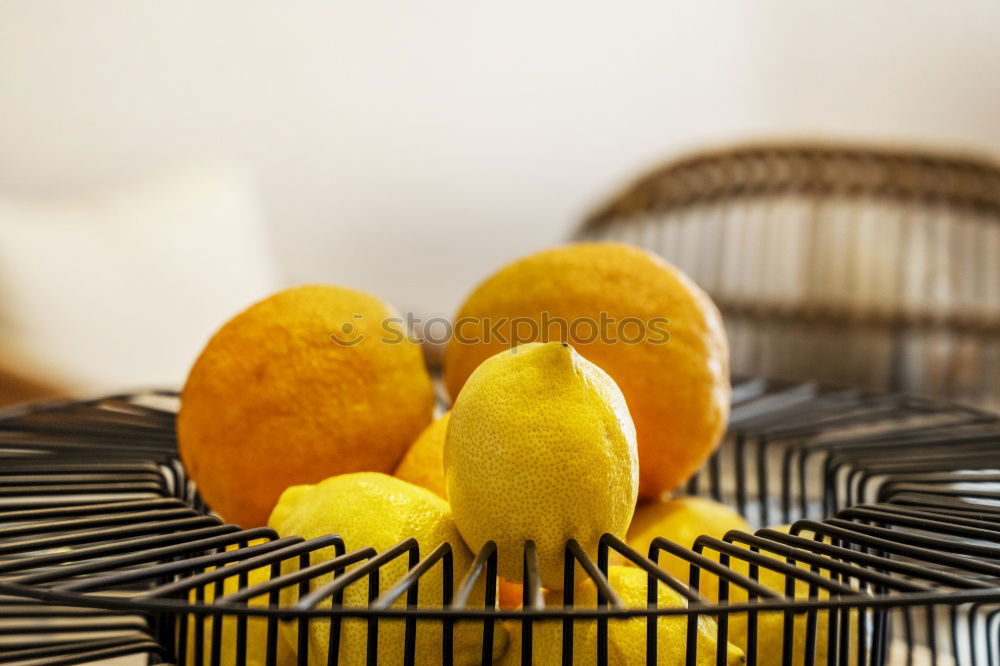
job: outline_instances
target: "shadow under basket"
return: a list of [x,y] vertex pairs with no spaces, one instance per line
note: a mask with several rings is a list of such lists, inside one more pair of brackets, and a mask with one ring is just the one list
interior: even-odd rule
[[[491,664],[493,636],[501,625],[521,637],[504,663],[623,663],[613,644],[617,626],[636,617],[647,627],[636,635],[650,665],[667,649],[670,664],[728,664],[725,649],[707,651],[695,640],[700,616],[714,617],[720,639],[743,637],[747,664],[794,666],[814,664],[1000,664],[1000,426],[995,415],[980,410],[904,396],[750,379],[735,382],[730,431],[718,452],[686,488],[689,493],[711,496],[737,508],[756,526],[791,524],[790,530],[730,531],[723,540],[701,536],[692,550],[658,537],[641,553],[606,534],[595,561],[571,540],[566,549],[566,581],[593,581],[597,603],[574,605],[574,591],[542,595],[534,544],[525,544],[523,606],[513,610],[496,609],[497,551],[488,543],[467,570],[457,570],[447,544],[425,552],[411,539],[381,553],[368,548],[347,552],[341,537],[281,538],[270,528],[243,530],[209,515],[178,459],[174,436],[175,393],[153,391],[78,402],[35,404],[3,412],[0,422],[0,663],[73,664],[138,654],[152,664],[336,664],[345,640],[361,640],[366,664],[380,663],[378,635],[402,635],[403,663],[429,663],[418,647],[417,632],[433,632],[441,664],[462,663],[456,660],[456,634],[475,630],[477,660]],[[624,558],[647,573],[648,604],[628,605],[606,577],[609,562]],[[440,606],[420,606],[416,590],[429,571],[444,570]],[[688,561],[691,587],[670,576],[661,565],[669,557]],[[339,603],[350,585],[367,585],[369,605],[350,607]],[[658,585],[670,587],[688,601],[686,606],[656,606]],[[378,574],[404,557],[408,573],[394,580]],[[666,647],[656,626],[669,622],[680,627]],[[324,646],[308,639],[310,626],[331,630]],[[486,595],[470,593],[484,579]],[[556,657],[538,658],[540,646]]]

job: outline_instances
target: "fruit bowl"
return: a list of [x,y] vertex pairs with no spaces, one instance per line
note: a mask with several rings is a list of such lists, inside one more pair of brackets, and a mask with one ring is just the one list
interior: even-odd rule
[[[365,664],[387,663],[379,637],[390,624],[403,625],[402,663],[429,663],[416,649],[418,632],[440,634],[441,663],[465,663],[470,650],[456,636],[476,630],[475,662],[733,664],[725,641],[744,631],[747,664],[918,664],[927,657],[962,664],[997,663],[1000,653],[997,636],[1000,602],[1000,473],[996,472],[1000,425],[995,414],[918,398],[755,379],[735,381],[729,434],[721,448],[687,485],[688,493],[712,497],[736,508],[756,526],[790,523],[788,530],[731,531],[721,540],[703,535],[692,550],[658,537],[641,553],[606,534],[595,562],[571,539],[566,545],[564,583],[591,581],[593,599],[574,599],[574,584],[555,594],[541,590],[534,544],[524,545],[522,606],[496,609],[497,550],[488,542],[467,570],[443,576],[442,607],[419,606],[418,586],[429,571],[454,567],[448,544],[424,553],[412,538],[381,552],[368,548],[348,552],[336,534],[310,540],[224,524],[204,506],[177,457],[174,429],[175,392],[151,391],[78,402],[37,403],[0,413],[3,505],[0,509],[0,590],[4,618],[1,662],[44,664],[84,663],[124,655],[143,655],[150,663],[238,664],[337,663],[341,638],[353,626],[365,640],[355,651]],[[388,563],[406,559],[408,574],[370,587],[368,606],[342,606],[345,587],[375,580]],[[636,602],[608,571],[616,561],[629,561],[645,580],[647,597]],[[657,565],[670,556],[690,562],[691,586],[684,585]],[[698,639],[703,617],[715,617],[718,633],[714,651]],[[317,623],[332,629],[321,653],[307,628]],[[687,603],[662,605],[658,590],[671,589]],[[497,632],[511,635],[506,651],[492,649]],[[700,594],[709,579],[718,587],[718,602]],[[471,594],[479,579],[486,583],[484,599]]]

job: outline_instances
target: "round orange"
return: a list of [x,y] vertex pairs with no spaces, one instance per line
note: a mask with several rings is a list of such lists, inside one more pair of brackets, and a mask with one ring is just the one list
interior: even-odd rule
[[515,609],[520,607],[523,602],[523,585],[500,578],[498,580],[498,604],[501,609]]
[[444,381],[453,399],[474,369],[485,359],[518,342],[561,340],[571,343],[581,354],[607,372],[622,390],[637,430],[640,472],[639,496],[656,499],[685,482],[717,447],[725,430],[729,407],[728,347],[719,312],[709,297],[679,269],[643,249],[612,241],[560,246],[514,261],[484,281],[469,295],[454,319],[454,334],[444,354]]
[[212,337],[191,369],[183,390],[177,422],[178,445],[183,462],[205,501],[227,520],[246,528],[264,525],[281,492],[292,485],[317,483],[330,476],[357,471],[391,472],[417,434],[431,421],[434,396],[419,346],[406,337],[402,321],[391,307],[369,294],[334,286],[303,286],[279,292],[236,315]]

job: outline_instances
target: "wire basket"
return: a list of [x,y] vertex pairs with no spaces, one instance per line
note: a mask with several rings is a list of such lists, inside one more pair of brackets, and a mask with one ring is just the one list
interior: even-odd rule
[[623,240],[649,248],[682,268],[713,296],[726,318],[734,371],[744,374],[830,382],[881,391],[902,391],[934,395],[1000,409],[1000,248],[1000,167],[984,158],[924,151],[830,144],[763,143],[692,155],[667,164],[625,187],[581,225],[577,238]]
[[[412,539],[380,553],[368,548],[347,552],[341,537],[281,538],[269,528],[242,530],[207,513],[178,459],[174,437],[175,393],[149,392],[78,402],[39,404],[5,412],[0,420],[0,614],[0,663],[67,664],[140,654],[153,664],[320,664],[316,644],[306,639],[311,624],[330,626],[327,663],[338,663],[338,643],[347,622],[363,623],[367,664],[379,664],[378,637],[391,624],[404,625],[404,664],[428,663],[416,650],[416,631],[440,632],[441,663],[455,663],[455,631],[472,626],[482,638],[479,659],[488,664],[499,619],[521,634],[520,649],[504,663],[620,663],[608,644],[624,617],[646,622],[645,664],[657,664],[657,648],[667,647],[671,664],[727,664],[724,649],[707,655],[695,639],[699,617],[715,617],[721,646],[745,625],[748,665],[997,664],[1000,659],[1000,429],[996,416],[976,409],[900,396],[754,379],[735,382],[731,426],[725,443],[687,489],[728,502],[758,525],[794,522],[789,532],[761,528],[754,534],[732,531],[722,540],[701,536],[692,550],[658,537],[641,553],[606,534],[595,562],[572,540],[566,546],[566,582],[594,581],[598,602],[575,606],[573,584],[557,595],[542,596],[534,544],[525,544],[523,608],[496,609],[497,550],[487,543],[467,570],[443,576],[442,606],[419,606],[417,588],[430,570],[454,566],[448,545],[422,551]],[[647,573],[648,605],[625,605],[605,575],[614,557],[624,558]],[[532,659],[546,625],[562,627],[557,659]],[[657,564],[669,556],[689,561],[691,586],[679,582]],[[346,588],[369,581],[369,605],[350,608],[339,603]],[[663,646],[656,630],[662,622],[681,622],[686,640]],[[657,585],[666,585],[683,596],[687,607],[657,606]],[[297,629],[297,657],[282,656],[281,622]],[[408,573],[396,580],[378,580],[388,563],[404,557]],[[585,655],[574,637],[596,625],[596,638]],[[764,618],[780,616],[777,635],[763,636]],[[718,586],[718,604],[700,594],[709,579]],[[485,598],[475,604],[470,593],[477,580],[485,580]],[[765,576],[784,582],[784,588],[761,584]],[[251,582],[249,572],[263,570],[268,575]]]

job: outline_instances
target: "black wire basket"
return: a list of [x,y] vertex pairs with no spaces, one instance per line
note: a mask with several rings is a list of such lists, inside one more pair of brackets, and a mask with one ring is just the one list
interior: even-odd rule
[[[692,550],[658,537],[641,553],[605,534],[595,562],[572,540],[566,546],[566,583],[593,580],[597,603],[574,605],[574,587],[543,597],[534,545],[524,545],[523,607],[501,610],[496,607],[497,550],[487,543],[467,571],[455,571],[448,544],[424,552],[412,538],[380,553],[368,548],[347,552],[340,537],[281,538],[270,528],[243,529],[220,522],[201,502],[177,457],[174,435],[175,393],[153,391],[78,402],[36,404],[4,412],[0,421],[0,663],[75,664],[132,655],[149,663],[224,664],[338,663],[343,625],[350,621],[365,626],[366,664],[380,663],[378,634],[391,623],[404,626],[403,664],[428,663],[415,647],[417,630],[440,632],[441,662],[455,664],[455,628],[471,626],[482,632],[481,662],[489,665],[498,620],[520,634],[518,653],[504,655],[505,663],[623,663],[609,649],[609,631],[629,617],[645,622],[645,664],[657,664],[659,617],[683,623],[685,639],[672,646],[670,664],[728,664],[725,646],[736,617],[746,624],[746,663],[763,665],[1000,664],[1000,426],[995,415],[980,410],[916,398],[753,379],[735,382],[731,423],[725,443],[686,490],[729,503],[759,526],[791,522],[791,529],[727,533],[723,540],[701,536]],[[626,606],[606,576],[611,560],[628,560],[647,574],[648,604]],[[442,606],[420,607],[417,592],[424,575],[443,567]],[[562,629],[557,659],[531,659],[543,626],[555,623]],[[703,616],[715,618],[721,648],[707,655],[694,637]],[[369,604],[361,608],[341,605],[344,589],[367,579]],[[689,586],[657,565],[667,556],[690,562]],[[313,622],[331,627],[324,658],[306,636]],[[684,597],[687,606],[657,606],[657,585],[666,585]],[[379,580],[379,572],[404,557],[409,571],[397,580]],[[582,654],[574,635],[596,625],[593,654]],[[296,628],[295,657],[282,656],[282,625]],[[780,616],[778,635],[763,641],[763,618]],[[699,592],[709,578],[717,581],[719,602],[710,601]],[[760,583],[764,576],[784,581],[784,590]],[[485,580],[484,597],[474,603],[473,586]],[[248,572],[263,570],[269,575],[252,582]]]

